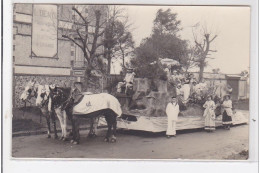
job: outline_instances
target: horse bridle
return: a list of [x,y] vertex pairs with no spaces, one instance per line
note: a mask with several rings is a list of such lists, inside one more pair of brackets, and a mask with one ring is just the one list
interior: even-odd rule
[[[47,105],[49,100],[49,94],[48,97],[45,91],[44,93],[41,93],[40,96],[43,100],[41,104],[41,108]],[[48,99],[44,99],[45,96],[47,96],[47,98]]]
[[54,101],[55,99],[55,97],[59,97],[63,98],[65,97],[63,92],[65,92],[59,88],[57,88],[57,91],[53,91],[52,96],[53,94],[53,102],[54,107],[59,108],[57,107],[61,107],[62,110],[65,110],[70,104],[72,100],[72,104],[74,101],[74,93],[77,89],[76,88],[72,89],[68,98],[64,101],[59,104],[57,104],[57,101]]
[[[35,90],[36,89],[31,89],[34,87],[30,88],[27,90],[27,94],[28,96],[26,100],[24,100],[24,102],[28,102],[31,103],[30,100],[31,98],[36,97],[37,97],[37,89]],[[31,94],[34,93],[33,95]]]

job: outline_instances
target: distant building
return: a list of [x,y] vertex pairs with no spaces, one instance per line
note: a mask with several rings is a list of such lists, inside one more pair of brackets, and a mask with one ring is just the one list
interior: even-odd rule
[[[215,85],[221,83],[230,85],[231,89],[232,87],[232,92],[231,96],[233,100],[248,99],[249,99],[249,79],[247,78],[242,77],[242,76],[234,74],[230,75],[232,74],[212,73],[210,73],[204,72],[203,77],[209,85]],[[194,73],[195,78],[199,79],[199,73]]]
[[[79,47],[67,39],[64,39],[60,33],[63,30],[73,30],[73,22],[77,15],[71,8],[74,6],[79,9],[82,13],[87,14],[92,6],[82,5],[67,5],[53,4],[49,5],[35,4],[20,4],[16,3],[13,7],[14,14],[13,19],[13,107],[19,107],[24,105],[19,99],[21,93],[24,89],[24,87],[28,81],[34,79],[42,84],[57,84],[60,86],[71,86],[75,81],[82,80],[85,74],[85,70],[86,62],[82,52]],[[95,20],[92,19],[89,28],[89,33],[93,32],[95,28],[94,26]],[[107,10],[106,6],[99,5],[103,13]],[[103,45],[97,50],[100,52],[104,51]],[[106,21],[106,16],[101,20]],[[98,40],[99,43],[102,40]]]

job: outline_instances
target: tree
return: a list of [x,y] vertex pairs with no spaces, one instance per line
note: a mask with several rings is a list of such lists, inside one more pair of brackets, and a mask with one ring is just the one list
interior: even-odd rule
[[112,58],[120,59],[124,60],[123,61],[122,65],[124,69],[125,67],[125,57],[132,53],[134,48],[134,43],[133,38],[131,32],[127,31],[127,29],[125,25],[120,21],[114,21],[110,23],[109,23],[105,29],[104,48],[105,46],[108,63],[108,70],[110,73],[110,66]]
[[169,9],[165,11],[159,9],[156,15],[154,22],[153,31],[150,37],[143,39],[139,47],[135,49],[136,58],[132,62],[133,65],[137,67],[137,75],[141,77],[151,77],[151,74],[154,78],[165,75],[163,71],[163,67],[157,66],[162,69],[156,73],[154,73],[154,68],[150,67],[154,61],[159,63],[159,59],[167,58],[177,60],[181,65],[186,65],[187,61],[188,53],[188,44],[186,40],[179,38],[177,34],[181,30],[180,25],[180,21],[177,20],[177,13],[172,13]]
[[107,15],[107,6],[103,5],[90,5],[86,6],[82,5],[74,6],[72,8],[75,14],[69,19],[72,23],[72,29],[67,28],[62,30],[62,37],[68,39],[76,45],[82,50],[84,57],[87,62],[86,68],[87,74],[90,74],[91,70],[95,69],[97,70],[104,71],[103,66],[102,59],[99,57],[104,54],[100,49],[103,45],[101,40],[105,31],[104,28],[106,24],[107,20],[106,21]]
[[170,8],[164,11],[161,9],[160,8],[157,12],[156,17],[154,21],[153,32],[156,33],[163,34],[167,34],[176,35],[177,33],[177,32],[181,30],[180,26],[181,22],[180,20],[177,20],[177,13],[172,13]]
[[192,29],[195,44],[194,53],[193,62],[195,62],[196,66],[199,67],[199,81],[202,81],[203,77],[204,68],[206,67],[208,62],[206,61],[209,59],[214,59],[208,56],[211,55],[208,53],[213,52],[218,52],[215,50],[211,50],[211,46],[212,42],[216,39],[218,35],[211,33],[205,28],[207,27],[202,27],[202,32],[195,34],[194,29]]
[[105,36],[103,41],[104,43],[106,57],[108,61],[108,72],[110,72],[112,58],[121,59],[123,60],[122,66],[125,68],[125,57],[132,53],[134,48],[134,43],[132,35],[129,29],[130,24],[128,22],[128,18],[127,14],[123,14],[123,9],[118,7],[119,6],[112,6],[110,9],[110,16],[109,21],[105,29]]

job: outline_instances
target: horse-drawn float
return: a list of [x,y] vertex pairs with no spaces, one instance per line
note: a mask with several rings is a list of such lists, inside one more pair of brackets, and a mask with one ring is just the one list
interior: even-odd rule
[[[169,83],[169,81],[157,80],[156,81],[145,78],[135,78],[133,84],[133,93],[130,95],[124,92],[116,92],[115,95],[119,101],[121,105],[123,113],[121,117],[122,118],[118,118],[117,125],[118,128],[132,130],[137,130],[153,132],[161,132],[166,131],[167,127],[167,116],[165,112],[166,106],[171,96],[177,92],[173,88]],[[212,84],[205,82],[205,85],[207,83],[208,87],[206,87],[202,84],[197,84],[197,88],[199,93],[196,98],[196,93],[193,88],[189,88],[189,97],[185,102],[183,95],[187,94],[184,88],[181,99],[179,99],[179,103],[181,108],[178,118],[176,130],[204,128],[204,121],[203,112],[204,110],[201,105],[204,101],[202,97],[210,92],[215,98],[218,98],[216,102],[220,101],[222,97],[230,91],[227,87],[227,85],[222,83],[216,83]],[[237,109],[233,110],[233,125],[239,124],[248,123],[249,111],[245,111]],[[221,116],[220,104],[216,103],[219,106],[216,110],[216,126],[222,126],[222,114]],[[101,118],[99,121],[99,126],[106,124],[104,119]],[[154,87],[151,90],[151,85]]]

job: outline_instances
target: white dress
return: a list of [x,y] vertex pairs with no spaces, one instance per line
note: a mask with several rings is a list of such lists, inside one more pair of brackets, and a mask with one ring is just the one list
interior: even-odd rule
[[190,89],[190,84],[184,84],[182,88],[183,88],[183,93],[184,103],[188,103],[187,102],[189,98],[190,94],[191,87]]
[[168,103],[168,104],[166,108],[166,112],[168,120],[168,124],[167,128],[166,135],[176,135],[176,122],[178,118],[179,110],[179,106],[176,102],[176,104]]
[[214,111],[216,106],[215,105],[214,101],[210,100],[212,101],[206,101],[204,105],[202,106],[205,108],[203,116],[205,117],[205,130],[215,130],[215,113]]

